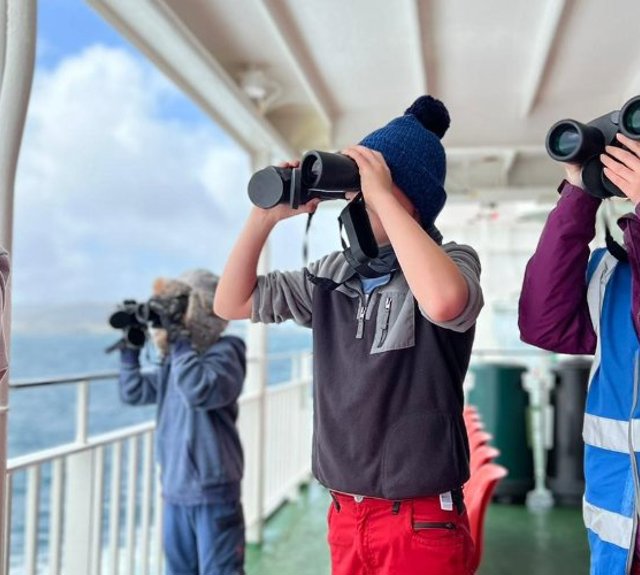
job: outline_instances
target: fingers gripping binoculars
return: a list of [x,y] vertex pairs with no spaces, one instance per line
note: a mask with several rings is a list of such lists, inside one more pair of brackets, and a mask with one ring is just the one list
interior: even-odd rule
[[562,162],[580,164],[582,168],[582,177],[586,190],[592,195],[603,199],[614,196],[625,197],[624,193],[605,176],[599,157],[607,145],[623,147],[615,136],[619,132],[634,140],[640,141],[640,96],[636,96],[626,102],[622,108],[599,117],[585,124],[572,119],[561,120],[552,126],[546,137],[546,149],[552,159]]

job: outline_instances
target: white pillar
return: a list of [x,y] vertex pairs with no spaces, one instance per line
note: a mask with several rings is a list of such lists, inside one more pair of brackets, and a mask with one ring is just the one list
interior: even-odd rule
[[[0,244],[11,252],[12,245],[14,185],[19,153],[29,99],[33,75],[35,58],[36,23],[36,0],[0,0]],[[6,504],[5,497],[6,485],[8,385],[8,371],[0,382],[0,575],[5,575],[7,562],[5,555],[8,551],[6,544],[5,522]],[[4,323],[7,345],[10,338],[10,291],[6,302]]]
[[[249,543],[261,543],[263,538],[264,507],[266,475],[266,391],[268,375],[268,358],[267,325],[259,323],[251,323],[248,330],[248,365],[245,388],[248,393],[258,393],[258,421],[256,422],[257,434],[255,445],[257,452],[252,460],[247,457],[248,462],[254,461],[257,466],[254,475],[256,479],[255,484],[246,487],[256,490],[246,498],[255,504],[257,511],[257,520],[247,527],[246,537]],[[258,266],[258,275],[267,274],[270,268],[269,246],[268,241],[261,255]],[[264,167],[270,162],[270,154],[266,151],[254,154],[252,161],[254,171]]]

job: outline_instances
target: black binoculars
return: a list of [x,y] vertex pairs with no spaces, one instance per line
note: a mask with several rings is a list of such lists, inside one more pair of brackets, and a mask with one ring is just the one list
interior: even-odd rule
[[272,208],[279,204],[288,204],[295,209],[314,198],[327,199],[344,199],[346,191],[360,191],[360,179],[357,164],[349,157],[343,154],[314,151],[310,151],[303,156],[299,168],[283,168],[270,166],[255,173],[249,181],[248,192],[250,199],[256,206],[267,209]]
[[122,304],[118,305],[116,311],[112,313],[109,319],[110,326],[116,329],[122,329],[124,332],[123,337],[126,343],[133,347],[143,347],[146,339],[148,325],[155,327],[161,327],[161,319],[159,314],[153,310],[149,302],[144,302],[140,303],[134,300],[125,300]]
[[615,136],[619,132],[634,140],[640,140],[640,96],[636,96],[626,102],[622,108],[599,117],[585,124],[569,119],[562,120],[553,125],[547,134],[546,147],[548,154],[556,161],[580,164],[582,168],[582,177],[586,190],[592,195],[603,199],[614,196],[625,197],[624,193],[603,174],[603,166],[599,158],[607,145],[623,147]]

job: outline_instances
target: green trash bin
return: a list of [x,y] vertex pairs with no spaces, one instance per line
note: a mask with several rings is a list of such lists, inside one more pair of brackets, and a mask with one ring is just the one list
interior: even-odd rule
[[493,436],[491,442],[501,453],[496,462],[508,469],[509,474],[498,485],[494,493],[494,498],[499,501],[510,502],[524,502],[526,495],[534,486],[534,475],[533,456],[529,422],[529,397],[523,387],[522,376],[526,370],[524,366],[505,363],[488,362],[471,366],[475,381],[468,398],[468,402],[477,407],[486,431]]

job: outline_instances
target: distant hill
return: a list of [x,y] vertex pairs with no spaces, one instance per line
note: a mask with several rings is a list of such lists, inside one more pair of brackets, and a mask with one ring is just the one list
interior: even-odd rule
[[12,313],[12,333],[32,334],[88,333],[106,333],[112,330],[108,323],[108,317],[115,307],[112,303],[88,302],[84,303],[60,305],[51,307],[45,306],[14,306]]
[[[115,309],[116,305],[112,303],[96,302],[83,302],[85,303],[57,305],[49,307],[40,305],[34,306],[17,305],[13,307],[11,329],[13,334],[33,335],[31,334],[50,335],[87,333],[92,334],[114,333],[108,323],[108,318]],[[271,327],[270,331],[274,330],[280,333],[308,333],[305,329],[297,326],[290,321],[285,324]],[[232,321],[227,333],[234,333],[244,337],[249,324],[248,320]]]

